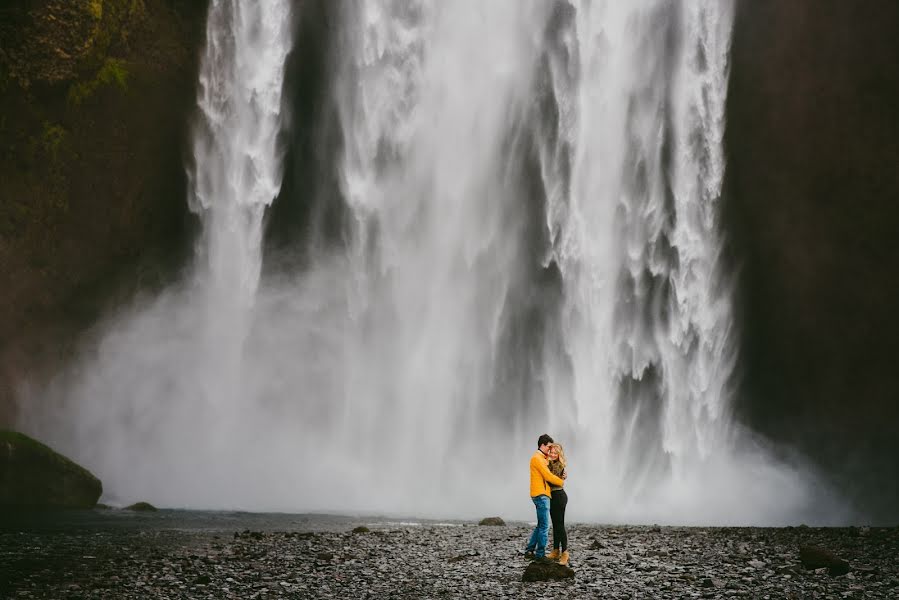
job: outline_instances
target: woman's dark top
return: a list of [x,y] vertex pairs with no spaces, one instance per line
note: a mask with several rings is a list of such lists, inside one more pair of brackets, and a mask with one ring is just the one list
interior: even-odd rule
[[[548,467],[551,472],[558,477],[563,478],[565,471],[565,469],[558,460],[550,460],[548,463]],[[556,486],[552,484],[549,484],[552,491],[559,490],[563,489],[562,486]]]

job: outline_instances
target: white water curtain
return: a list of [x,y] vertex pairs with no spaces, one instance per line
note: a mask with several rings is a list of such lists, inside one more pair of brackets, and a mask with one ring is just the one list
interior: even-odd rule
[[210,11],[191,179],[191,206],[204,221],[195,266],[183,282],[108,319],[93,351],[44,390],[23,423],[94,468],[112,497],[182,507],[372,512],[414,516],[475,517],[490,514],[529,518],[525,464],[539,434],[549,432],[568,447],[570,512],[574,520],[685,523],[779,523],[833,519],[834,512],[810,512],[809,475],[783,465],[735,423],[731,410],[738,364],[730,281],[722,269],[721,193],[725,164],[722,145],[733,7],[732,0],[603,2],[373,0],[340,3],[330,91],[343,136],[336,172],[347,216],[345,244],[318,250],[301,270],[262,272],[263,217],[280,188],[284,64],[291,46],[291,2],[214,2]]

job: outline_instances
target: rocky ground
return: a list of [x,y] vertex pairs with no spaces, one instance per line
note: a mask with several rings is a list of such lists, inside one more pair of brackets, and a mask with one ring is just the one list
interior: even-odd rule
[[[260,523],[239,518],[196,529],[165,520],[164,510],[161,515],[141,516],[128,526],[97,523],[79,527],[0,526],[0,598],[452,598],[458,597],[573,598],[899,598],[899,528],[702,528],[575,525],[570,528],[575,579],[556,582],[522,583],[526,562],[521,553],[530,527],[521,523],[493,527],[464,524],[368,522],[369,531],[353,532],[365,520],[310,521],[296,518],[279,531],[269,522],[258,529],[224,530],[229,526]],[[799,559],[799,546],[809,544],[820,546],[847,560],[852,570],[843,576],[829,576],[826,569],[804,570]]]

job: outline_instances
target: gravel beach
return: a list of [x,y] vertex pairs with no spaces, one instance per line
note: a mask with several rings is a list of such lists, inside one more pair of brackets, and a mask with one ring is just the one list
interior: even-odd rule
[[[522,583],[526,562],[521,553],[530,528],[525,522],[489,527],[465,522],[396,521],[344,517],[174,511],[132,515],[127,511],[85,511],[52,516],[40,515],[0,520],[0,598],[114,598],[119,599],[198,598],[603,598],[899,598],[899,528],[723,528],[572,525],[569,530],[575,579],[553,582]],[[799,560],[799,545],[816,545],[848,561],[851,572],[831,577],[826,568],[805,570]]]

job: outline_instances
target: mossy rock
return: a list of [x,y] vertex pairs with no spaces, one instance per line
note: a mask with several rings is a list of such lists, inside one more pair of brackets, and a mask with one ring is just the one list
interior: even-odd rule
[[370,531],[371,530],[367,527],[363,526],[356,526],[352,531],[352,533],[369,533]]
[[93,508],[102,493],[102,483],[86,469],[41,443],[21,433],[0,429],[0,506],[20,508]]
[[480,526],[504,526],[505,522],[499,517],[489,517],[482,519],[479,523]]
[[145,502],[138,502],[129,506],[125,507],[125,510],[128,510],[142,512],[154,512],[158,510],[157,508],[149,503]]
[[574,578],[575,574],[574,570],[567,566],[555,562],[545,557],[543,557],[530,563],[526,568],[521,581],[528,582],[547,581],[560,580]]

